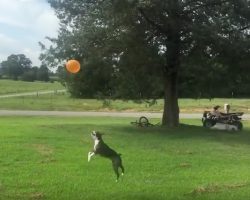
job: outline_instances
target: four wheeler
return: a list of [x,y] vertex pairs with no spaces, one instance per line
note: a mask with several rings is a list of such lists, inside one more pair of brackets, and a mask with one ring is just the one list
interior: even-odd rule
[[221,113],[221,116],[219,117],[215,116],[212,112],[208,111],[204,111],[202,119],[203,127],[210,128],[211,128],[217,124],[221,124],[229,126],[233,128],[230,130],[242,130],[243,126],[241,121],[241,117],[244,113],[243,112],[229,113]]

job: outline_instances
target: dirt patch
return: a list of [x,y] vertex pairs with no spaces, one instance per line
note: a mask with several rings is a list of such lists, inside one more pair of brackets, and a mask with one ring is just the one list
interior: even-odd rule
[[41,144],[34,144],[32,145],[35,150],[40,154],[43,156],[50,156],[52,155],[54,151],[53,148],[48,146],[49,145]]
[[43,164],[54,162],[58,161],[57,160],[53,158],[45,158],[47,159],[43,159],[42,161],[39,162]]
[[185,150],[178,150],[174,153],[181,155],[191,155],[195,153],[193,151]]
[[236,189],[248,186],[250,185],[249,183],[239,183],[235,184],[227,184],[221,185],[217,184],[213,184],[205,186],[199,186],[189,193],[187,194],[198,195],[199,195],[207,193],[213,193],[222,192],[224,190],[229,190]]
[[236,184],[226,185],[223,186],[229,189],[235,189],[248,186],[249,185],[250,185],[249,183],[240,183]]
[[198,194],[207,193],[215,193],[220,191],[221,190],[221,186],[217,185],[209,185],[207,186],[199,186],[196,188],[191,192],[190,193],[190,194],[194,194],[194,195]]
[[188,163],[184,162],[186,163],[181,163],[180,162],[179,167],[184,168],[188,168],[192,166],[190,163]]
[[44,198],[45,197],[43,193],[39,192],[35,193],[34,193],[30,195],[30,199],[35,200],[39,200]]

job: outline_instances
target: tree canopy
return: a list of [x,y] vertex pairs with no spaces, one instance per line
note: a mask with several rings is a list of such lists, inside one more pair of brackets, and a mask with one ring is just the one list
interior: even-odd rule
[[49,0],[50,5],[54,8],[61,23],[59,34],[57,38],[48,38],[54,43],[48,50],[42,43],[41,46],[44,52],[40,55],[41,60],[48,65],[55,66],[70,58],[75,58],[82,62],[83,70],[75,76],[64,76],[72,95],[78,96],[97,95],[136,99],[148,99],[163,97],[165,101],[162,124],[170,126],[179,126],[179,114],[178,97],[182,94],[188,95],[196,93],[203,93],[212,96],[215,90],[226,90],[230,82],[229,90],[236,90],[239,84],[249,79],[249,73],[250,33],[250,2],[246,0],[128,0],[121,1],[116,0]]
[[1,75],[4,75],[11,79],[16,80],[20,79],[24,81],[33,81],[37,80],[44,81],[49,81],[49,70],[46,66],[42,65],[40,68],[36,67],[33,67],[32,64],[31,60],[28,58],[23,54],[12,54],[6,58],[8,59],[2,62],[1,63]]
[[3,72],[3,73],[16,80],[17,80],[18,77],[26,71],[31,68],[32,63],[30,59],[28,58],[23,54],[16,54],[18,55],[13,54],[9,56],[8,56],[7,60],[2,62],[1,64]]

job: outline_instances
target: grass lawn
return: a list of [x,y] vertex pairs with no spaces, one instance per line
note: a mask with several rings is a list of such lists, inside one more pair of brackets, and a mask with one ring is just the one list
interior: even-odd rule
[[[21,110],[53,110],[76,111],[135,111],[142,112],[140,111],[153,112],[163,112],[163,100],[161,99],[157,100],[157,103],[151,106],[144,102],[140,103],[136,103],[133,101],[125,101],[119,100],[111,101],[105,104],[102,100],[90,99],[77,99],[71,98],[69,94],[65,93],[59,93],[55,94],[27,96],[6,98],[0,98],[0,109]],[[216,105],[221,105],[223,108],[224,103],[229,103],[231,106],[231,112],[241,112],[250,113],[250,99],[230,99],[216,98],[211,100],[205,99],[179,99],[180,113],[203,113],[204,110],[211,110],[212,107]],[[30,92],[34,92],[44,90],[54,90],[65,89],[60,83],[56,82],[52,83],[38,82],[28,82],[18,81],[4,80],[0,80],[0,95],[14,93]]]
[[[146,102],[140,103],[136,103],[132,101],[124,101],[120,100],[110,101],[110,104],[104,104],[103,100],[89,99],[77,99],[71,98],[69,94],[65,93],[60,93],[56,94],[53,94],[34,96],[12,97],[10,98],[0,98],[0,109],[21,110],[53,110],[76,111],[131,111],[131,112],[135,111],[158,112],[163,112],[163,100],[161,99],[156,102],[158,103],[150,107]],[[203,113],[204,110],[211,110],[212,107],[216,105],[221,105],[223,110],[223,106],[226,102],[230,104],[232,112],[239,112],[250,113],[250,99],[221,99],[217,98],[210,101],[207,99],[195,100],[197,99],[179,99],[179,104],[181,113]]]
[[[149,200],[153,199],[184,200],[207,200],[211,199],[222,200],[247,200],[250,195],[250,159],[249,155],[250,149],[250,122],[244,121],[244,131],[238,133],[206,130],[200,127],[200,120],[184,120],[185,124],[178,129],[171,129],[158,127],[146,128],[138,128],[129,124],[135,119],[121,118],[91,118],[77,117],[73,118],[61,117],[0,117],[0,200],[16,199],[20,200],[35,199],[69,200],[88,199],[95,200],[112,199],[116,200],[133,199]],[[92,149],[93,143],[89,133],[93,130],[98,130],[105,133],[104,140],[112,147],[122,154],[125,170],[125,174],[119,182],[115,183],[115,178],[110,161],[96,156],[88,164],[87,159],[87,152]]]
[[0,79],[0,95],[5,94],[17,93],[28,92],[34,92],[44,90],[54,90],[65,89],[60,83],[56,82],[53,83],[49,82],[42,82],[38,81],[34,82],[16,81]]

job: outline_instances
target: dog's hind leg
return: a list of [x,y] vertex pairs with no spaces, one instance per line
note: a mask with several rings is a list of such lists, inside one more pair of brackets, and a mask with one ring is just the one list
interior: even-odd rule
[[119,176],[118,166],[116,161],[112,161],[113,168],[117,178],[116,177],[116,182],[118,182]]
[[[122,164],[122,160],[120,156],[119,155],[119,159],[116,161],[119,163],[117,163],[119,167],[120,167],[122,171],[121,175],[124,175],[125,170],[124,169],[124,168]],[[120,155],[121,155],[121,154],[120,153]]]
[[121,176],[122,174],[123,176],[125,171],[123,165],[121,163],[120,167],[122,171],[122,172]]

